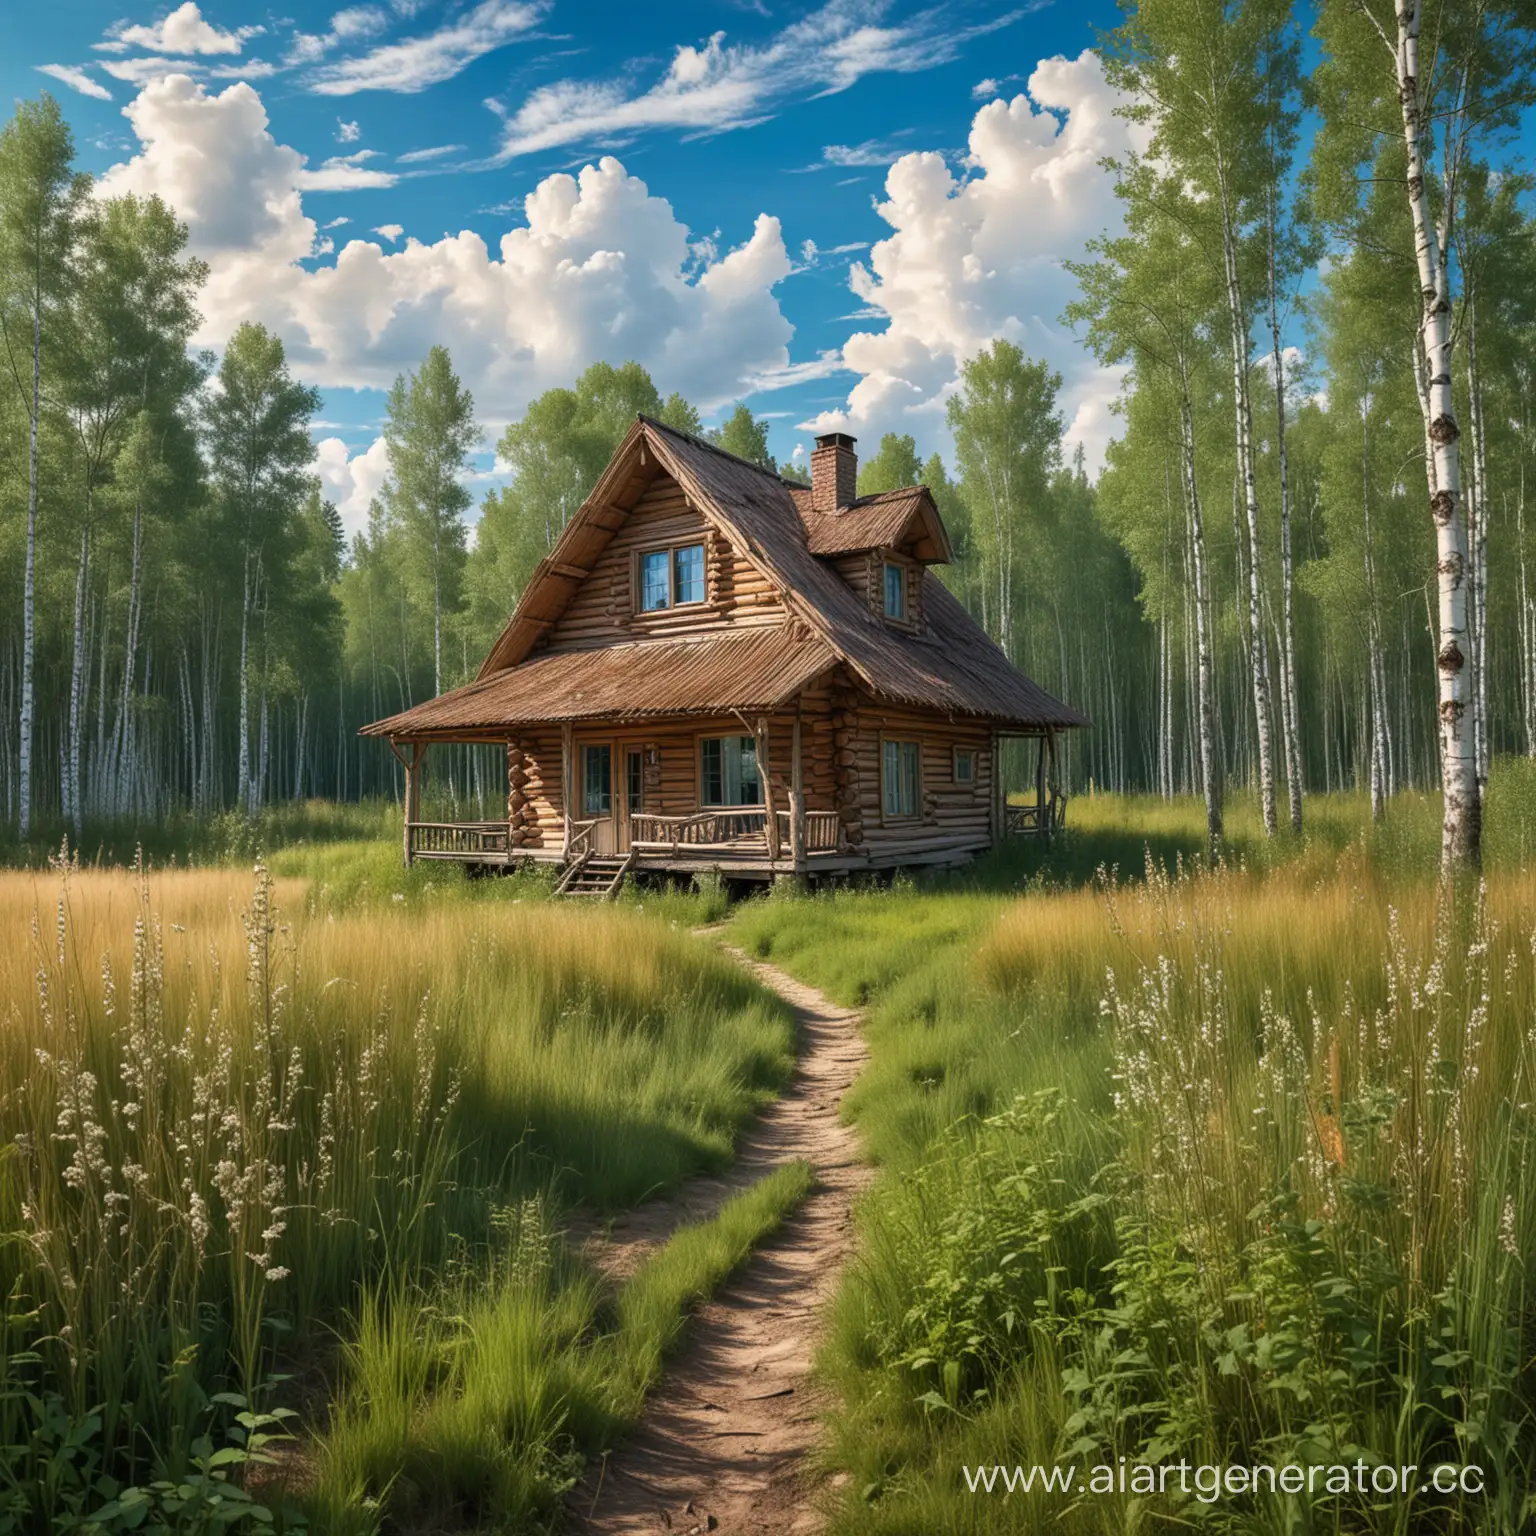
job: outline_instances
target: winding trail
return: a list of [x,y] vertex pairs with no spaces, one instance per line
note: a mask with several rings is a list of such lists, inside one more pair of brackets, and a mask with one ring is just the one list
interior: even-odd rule
[[709,1217],[726,1199],[788,1161],[808,1160],[817,1171],[817,1184],[803,1206],[692,1319],[683,1347],[648,1401],[643,1421],[571,1494],[569,1509],[574,1530],[611,1536],[639,1532],[808,1533],[821,1529],[816,1478],[808,1463],[822,1409],[809,1378],[823,1311],[852,1245],[852,1203],[873,1173],[860,1159],[856,1134],[839,1120],[841,1099],[867,1058],[856,1011],[842,1008],[775,967],[727,950],[794,1009],[799,1032],[799,1057],[789,1086],[740,1139],[735,1164],[724,1176],[691,1179],[676,1197],[641,1207],[586,1237],[584,1251],[615,1277],[625,1275],[680,1225]]

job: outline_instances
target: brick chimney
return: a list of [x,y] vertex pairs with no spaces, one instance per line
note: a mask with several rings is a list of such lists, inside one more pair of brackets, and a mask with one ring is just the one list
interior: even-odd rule
[[811,459],[812,508],[817,512],[833,513],[852,504],[856,496],[857,459],[854,438],[846,434],[834,432],[817,436]]

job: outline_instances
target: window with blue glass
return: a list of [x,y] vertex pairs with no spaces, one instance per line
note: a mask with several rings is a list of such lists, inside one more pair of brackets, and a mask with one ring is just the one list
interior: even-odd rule
[[702,544],[693,544],[676,549],[674,557],[674,582],[675,600],[676,604],[702,603],[705,597],[704,549]]
[[706,587],[703,543],[697,543],[674,548],[645,552],[640,557],[640,606],[642,612],[654,612],[681,605],[703,603],[706,599]]
[[904,620],[906,607],[905,598],[905,569],[902,565],[894,563],[886,563],[884,567],[884,609],[886,617]]
[[668,608],[671,602],[669,577],[670,569],[669,553],[663,550],[644,554],[641,558],[641,610],[647,612]]
[[886,739],[883,743],[882,758],[882,807],[885,818],[911,817],[917,815],[920,785],[919,748],[916,742]]
[[708,738],[701,741],[701,801],[707,807],[731,807],[762,804],[762,792],[756,757],[756,742],[752,736]]
[[584,745],[582,749],[584,794],[583,799],[584,814],[589,817],[610,815],[612,807],[611,772],[613,751],[608,744],[596,745]]

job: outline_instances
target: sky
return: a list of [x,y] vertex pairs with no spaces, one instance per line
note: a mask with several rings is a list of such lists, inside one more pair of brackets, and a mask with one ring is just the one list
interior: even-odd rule
[[1017,5],[856,0],[643,6],[589,0],[383,0],[339,8],[309,0],[189,0],[173,8],[125,0],[12,1],[0,8],[0,88],[11,101],[51,90],[75,129],[78,164],[112,192],[158,193],[177,209],[210,270],[198,343],[217,350],[244,319],[281,334],[296,373],[323,390],[315,466],[350,530],[361,527],[384,472],[383,391],[437,342],[448,346],[487,433],[476,489],[498,483],[493,442],[534,396],[598,360],[643,362],[664,394],[680,389],[714,423],[743,399],[768,422],[777,457],[804,463],[816,431],[850,430],[871,453],[884,431],[911,432],[922,454],[950,449],[943,413],[963,359],[1000,334],[1061,371],[1069,441],[1101,461],[1119,374],[1098,367],[1060,318],[1075,286],[1061,266],[1118,218],[1104,159],[1134,142],[1091,52],[1095,28],[1115,24],[1111,0],[1029,0]]

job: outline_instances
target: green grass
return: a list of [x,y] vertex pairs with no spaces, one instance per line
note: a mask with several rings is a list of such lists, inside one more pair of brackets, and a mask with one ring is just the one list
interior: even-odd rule
[[341,1401],[321,1444],[309,1502],[318,1530],[337,1536],[367,1536],[385,1521],[437,1529],[444,1520],[469,1528],[530,1531],[558,1522],[561,1503],[587,1459],[604,1451],[638,1419],[645,1398],[684,1333],[691,1310],[716,1290],[802,1201],[814,1183],[810,1166],[799,1162],[778,1169],[727,1202],[714,1217],[681,1229],[612,1293],[566,1253],[539,1202],[526,1202],[503,1226],[504,1243],[450,1281],[369,1294],[353,1331]]
[[[828,1461],[845,1477],[832,1528],[841,1534],[1063,1530],[1099,1534],[1198,1520],[1223,1530],[1517,1530],[1536,1466],[1536,1319],[1527,1275],[1536,1275],[1536,1035],[1536,877],[1526,863],[1536,811],[1529,765],[1501,765],[1489,799],[1487,892],[1437,892],[1438,806],[1425,796],[1400,799],[1374,828],[1359,797],[1308,801],[1308,837],[1262,845],[1252,806],[1232,807],[1226,866],[1201,873],[1202,808],[1100,797],[1073,802],[1071,839],[1053,849],[1004,850],[984,865],[883,890],[744,903],[732,924],[742,945],[850,1003],[866,1003],[871,1061],[846,1103],[884,1173],[861,1209],[859,1255],[840,1290],[822,1368],[842,1404],[829,1421]],[[970,1494],[963,1466],[1127,1462],[1476,1461],[1489,1476],[1486,1500],[1230,1499],[1209,1510],[1189,1499]]]
[[[0,874],[0,1233],[0,1292],[8,1299],[0,1343],[0,1516],[28,1533],[107,1501],[106,1484],[186,1477],[202,1433],[219,1445],[236,1428],[233,1395],[264,1407],[301,1406],[322,1423],[336,1341],[365,1349],[370,1317],[361,1300],[427,1275],[468,1274],[500,1242],[510,1213],[539,1207],[552,1230],[576,1203],[610,1211],[664,1193],[691,1174],[728,1165],[739,1127],[787,1081],[795,1054],[791,1012],[734,964],[637,900],[593,908],[434,892],[423,884],[380,900],[318,896],[309,881],[213,869],[135,873],[92,869]],[[551,1290],[543,1336],[559,1340],[583,1313],[579,1283]],[[441,1412],[467,1436],[472,1402]],[[310,848],[301,860],[340,858],[331,848]],[[470,1292],[441,1305],[464,1316]]]

